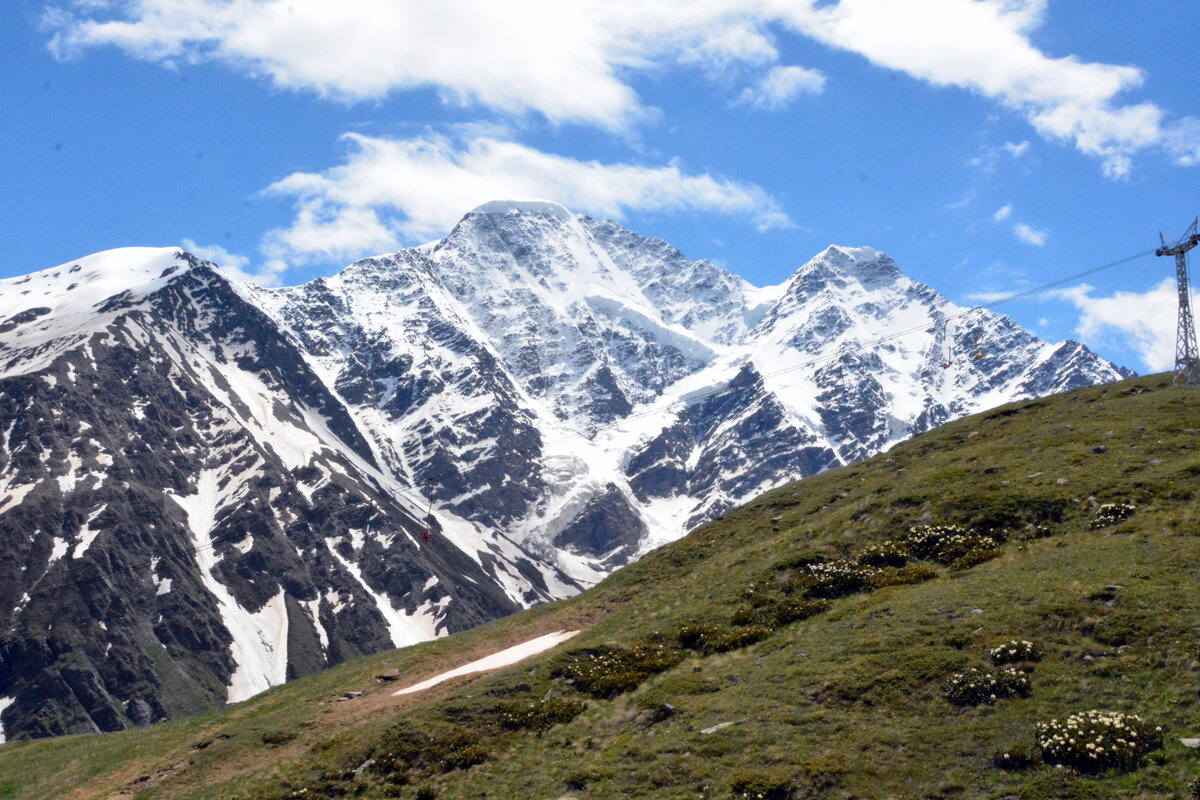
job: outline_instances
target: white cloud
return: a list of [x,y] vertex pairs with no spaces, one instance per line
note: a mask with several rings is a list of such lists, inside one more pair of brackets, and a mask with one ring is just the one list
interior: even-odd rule
[[1174,278],[1166,278],[1146,293],[1119,291],[1108,297],[1093,296],[1094,288],[1087,284],[1056,291],[1052,295],[1073,303],[1081,312],[1076,332],[1082,340],[1101,345],[1106,343],[1129,348],[1137,352],[1147,370],[1160,371],[1173,368],[1178,300]]
[[1153,104],[1118,105],[1117,96],[1142,84],[1143,74],[1135,67],[1083,62],[1073,56],[1053,59],[1035,48],[1028,35],[1041,23],[1048,0],[925,0],[896,3],[891,0],[842,0],[838,4],[816,7],[805,3],[793,15],[794,23],[804,32],[830,44],[862,54],[877,64],[904,72],[937,85],[956,86],[975,91],[1023,114],[1043,136],[1070,141],[1081,151],[1103,161],[1105,173],[1116,178],[1128,173],[1132,154],[1163,142],[1163,111]]
[[1017,239],[1027,244],[1038,246],[1044,246],[1047,239],[1047,232],[1036,230],[1025,223],[1021,222],[1013,225],[1013,232]]
[[1001,146],[1014,158],[1020,158],[1026,154],[1031,146],[1029,140],[1024,140],[1020,143],[1006,142]]
[[1048,0],[773,0],[580,0],[565,3],[536,0],[442,0],[424,3],[377,0],[130,0],[108,4],[60,0],[44,17],[53,34],[51,49],[63,58],[100,46],[115,46],[136,57],[165,63],[216,61],[284,87],[347,101],[382,98],[392,92],[432,86],[450,103],[480,106],[508,114],[540,113],[553,122],[576,122],[616,129],[629,128],[647,114],[630,83],[635,74],[680,64],[718,71],[736,65],[760,66],[779,62],[774,39],[785,30],[864,56],[875,64],[938,85],[970,90],[1024,116],[1042,136],[1068,141],[1085,154],[1100,159],[1106,175],[1127,176],[1134,154],[1158,147],[1183,164],[1200,162],[1200,121],[1189,118],[1169,122],[1167,112],[1150,102],[1123,104],[1122,95],[1141,86],[1144,76],[1139,68],[1045,55],[1029,38],[1045,15]]
[[374,138],[356,134],[343,135],[351,148],[345,163],[319,173],[294,173],[267,187],[265,193],[294,200],[297,215],[290,227],[270,232],[263,248],[270,259],[298,263],[320,259],[347,259],[443,235],[466,211],[486,201],[508,198],[551,198],[578,212],[620,219],[630,212],[705,212],[746,217],[760,230],[793,225],[772,197],[759,187],[705,174],[688,174],[676,163],[660,166],[582,161],[543,152],[515,142],[484,136],[454,139],[434,133],[407,139]]
[[66,58],[93,47],[115,46],[138,58],[166,63],[217,61],[283,87],[350,102],[383,98],[394,91],[432,87],[450,104],[482,106],[511,115],[537,111],[553,122],[581,122],[619,130],[636,121],[645,113],[625,76],[673,62],[712,66],[735,63],[764,64],[778,59],[754,2],[699,0],[545,2],[541,0],[439,0],[433,3],[379,0],[125,0],[108,13],[78,6],[64,11],[62,1],[44,18],[53,32],[52,52]]
[[220,245],[201,245],[186,237],[182,242],[182,246],[185,250],[202,259],[215,263],[230,277],[264,286],[276,286],[280,284],[280,274],[285,265],[277,263],[268,264],[258,271],[251,271],[247,269],[250,265],[250,259],[246,256],[230,252]]
[[761,109],[774,111],[783,109],[795,98],[803,93],[818,94],[824,91],[825,77],[821,72],[796,66],[776,66],[766,73],[758,83],[743,90],[738,99],[737,103]]
[[1192,166],[1200,164],[1200,118],[1188,117],[1179,120],[1173,125],[1168,127],[1165,136],[1165,147],[1168,153],[1175,157],[1177,163],[1184,166]]
[[1006,204],[1000,208],[994,213],[993,218],[994,221],[999,222],[1003,221],[1011,215],[1012,209],[1011,204]]

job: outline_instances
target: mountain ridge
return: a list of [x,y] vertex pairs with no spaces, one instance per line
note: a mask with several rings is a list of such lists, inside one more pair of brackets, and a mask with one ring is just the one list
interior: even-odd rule
[[[232,282],[213,265],[172,249],[111,251],[0,284],[0,430],[7,431],[0,452],[0,543],[8,566],[0,596],[0,623],[6,630],[0,666],[0,697],[17,697],[0,715],[11,736],[119,729],[198,710],[356,656],[467,628],[531,605],[571,595],[639,556],[774,486],[867,457],[946,420],[998,403],[1122,377],[1123,372],[1078,344],[1045,344],[1000,314],[961,310],[875,249],[827,247],[780,287],[760,289],[707,261],[690,261],[668,243],[555,207],[507,203],[470,213],[439,243],[354,262],[340,274],[291,288],[265,289]],[[82,579],[140,600],[136,611],[90,590]],[[41,627],[64,613],[68,622],[47,637]],[[65,587],[60,597],[37,594],[43,585]],[[910,337],[876,343],[898,329]],[[949,348],[961,355],[942,369]]]

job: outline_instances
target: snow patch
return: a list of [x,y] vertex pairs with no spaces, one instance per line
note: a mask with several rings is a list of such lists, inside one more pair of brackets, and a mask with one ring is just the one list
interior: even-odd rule
[[388,628],[390,637],[395,647],[402,647],[438,638],[436,615],[433,608],[427,605],[417,610],[413,615],[409,615],[395,608],[387,595],[376,591],[369,586],[358,565],[346,559],[336,550],[337,539],[327,539],[326,543],[329,551],[334,557],[354,578],[368,595],[373,598]]
[[[236,666],[227,689],[227,703],[240,702],[286,680],[287,654],[287,615],[283,589],[257,612],[251,612],[244,608],[213,572],[219,561],[211,535],[219,508],[224,499],[218,489],[223,475],[223,469],[204,469],[196,479],[196,494],[187,496],[169,495],[186,513],[195,544],[194,554],[203,583],[217,601],[223,622],[233,638],[230,653]],[[234,488],[232,480],[225,490],[230,492]]]
[[524,659],[548,650],[580,633],[579,630],[550,633],[494,653],[486,657],[448,671],[421,682],[395,692],[395,696],[419,692],[430,688],[452,678],[473,673],[493,670],[516,663]]
[[5,697],[0,699],[0,744],[6,743],[5,733],[3,725],[2,716],[4,711],[15,702],[16,698],[14,697]]
[[75,546],[72,553],[72,558],[79,558],[85,553],[95,539],[103,529],[92,529],[91,524],[107,507],[106,502],[90,514],[80,530],[78,543]]
[[307,601],[301,601],[301,605],[307,609],[309,615],[319,639],[323,651],[327,651],[329,646],[329,640],[328,633],[320,618],[319,610],[321,597]]

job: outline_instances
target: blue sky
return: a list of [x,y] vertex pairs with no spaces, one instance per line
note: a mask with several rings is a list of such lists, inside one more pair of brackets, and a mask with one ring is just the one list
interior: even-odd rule
[[[334,272],[356,257],[435,239],[478,202],[503,197],[546,197],[672,242],[693,258],[709,257],[759,285],[780,282],[827,244],[870,245],[890,253],[905,271],[967,306],[1152,248],[1160,228],[1178,235],[1200,210],[1200,96],[1195,49],[1200,27],[1192,0],[1144,0],[1122,3],[1051,0],[571,0],[396,2],[389,0],[8,0],[0,10],[0,213],[0,277],[18,275],[120,245],[183,245],[265,283],[294,283]],[[1047,339],[1079,338],[1124,365],[1143,371],[1169,365],[1174,345],[1173,265],[1152,255],[1073,287],[1001,308]]]

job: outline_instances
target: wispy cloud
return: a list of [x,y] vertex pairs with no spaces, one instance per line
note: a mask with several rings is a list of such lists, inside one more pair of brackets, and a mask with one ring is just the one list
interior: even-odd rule
[[1006,220],[1011,215],[1012,209],[1012,204],[1006,204],[997,210],[993,215],[993,221],[1000,222]]
[[182,243],[183,248],[197,257],[217,264],[226,274],[235,279],[249,282],[264,286],[276,286],[280,284],[282,265],[271,263],[256,271],[249,269],[252,261],[249,257],[229,251],[219,245],[201,245],[191,239],[185,238]]
[[1027,139],[1019,143],[1005,142],[1002,146],[1005,151],[1014,158],[1021,158],[1028,152],[1031,145]]
[[1027,244],[1035,246],[1044,246],[1047,240],[1047,232],[1038,230],[1021,221],[1013,226],[1013,232],[1017,239]]
[[703,173],[688,173],[677,163],[655,166],[578,160],[541,151],[515,142],[485,136],[461,138],[432,134],[405,139],[381,138],[345,133],[350,148],[345,163],[319,173],[296,172],[267,187],[265,194],[292,199],[296,212],[291,226],[270,232],[263,247],[273,265],[328,259],[343,260],[444,234],[468,210],[486,201],[508,198],[552,198],[575,211],[620,219],[630,212],[713,213],[744,218],[760,230],[793,226],[776,201],[758,186]]
[[[574,2],[445,0],[437,3],[401,3],[377,0],[146,0],[106,3],[57,1],[45,14],[53,52],[64,59],[96,47],[114,46],[138,58],[164,63],[215,61],[283,87],[350,102],[382,98],[395,91],[435,87],[447,103],[478,106],[506,114],[538,113],[554,123],[580,123],[621,130],[636,126],[648,113],[630,82],[635,74],[673,64],[710,70],[778,64],[777,36],[787,32],[858,54],[880,66],[936,85],[969,89],[1022,116],[1044,137],[1062,140],[1101,162],[1109,177],[1127,176],[1135,154],[1157,147],[1182,164],[1200,163],[1200,119],[1178,118],[1151,102],[1125,102],[1122,96],[1140,87],[1145,75],[1136,67],[1049,56],[1035,46],[1029,36],[1044,20],[1048,0],[860,0],[779,2],[774,0],[584,0]],[[776,98],[814,81],[812,72],[800,67],[778,67]]]
[[736,103],[766,110],[776,111],[784,108],[794,99],[802,94],[819,94],[824,91],[826,78],[821,72],[796,66],[776,66],[766,73],[758,83],[743,90]]

